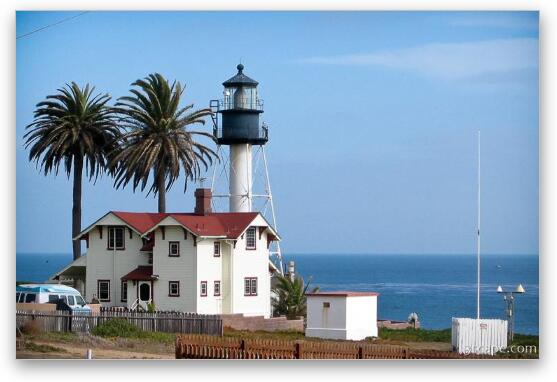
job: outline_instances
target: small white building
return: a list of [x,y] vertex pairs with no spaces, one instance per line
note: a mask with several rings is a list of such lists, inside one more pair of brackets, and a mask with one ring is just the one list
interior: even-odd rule
[[454,350],[461,354],[486,354],[493,355],[499,351],[507,347],[507,335],[508,321],[499,319],[483,319],[461,318],[452,318],[452,346]]
[[319,292],[307,294],[307,324],[305,334],[309,337],[316,337],[330,339],[361,340],[367,337],[378,337],[377,314],[377,309],[378,293],[372,292],[362,292],[336,291],[334,292]]
[[[103,306],[144,307],[151,303],[159,310],[169,310],[207,314],[232,314],[241,313],[247,316],[270,316],[270,285],[269,246],[272,241],[279,240],[279,236],[259,212],[211,213],[211,190],[199,189],[195,191],[196,201],[195,213],[152,213],[111,211],[82,231],[77,239],[86,240],[87,256],[79,259],[82,268],[85,264],[84,295],[87,301],[98,299]],[[66,272],[58,272],[57,277],[63,277]],[[71,265],[67,269],[77,268]]]

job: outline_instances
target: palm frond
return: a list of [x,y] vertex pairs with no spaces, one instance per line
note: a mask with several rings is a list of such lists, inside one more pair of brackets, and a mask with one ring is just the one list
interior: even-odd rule
[[118,123],[125,132],[118,141],[119,146],[111,153],[109,166],[115,177],[115,187],[124,187],[131,183],[134,191],[138,188],[142,191],[148,188],[148,194],[158,195],[161,191],[157,177],[160,173],[164,178],[164,191],[168,191],[181,175],[184,175],[184,184],[185,190],[189,181],[196,181],[201,175],[202,170],[206,171],[217,157],[216,152],[196,141],[194,135],[215,140],[211,134],[187,129],[191,124],[205,124],[205,118],[211,115],[211,109],[203,109],[192,111],[193,105],[179,107],[184,88],[177,80],[171,84],[158,72],[132,83],[131,96],[125,96],[118,99],[115,109],[118,114]]
[[58,93],[47,96],[45,100],[38,103],[34,115],[34,120],[26,127],[27,131],[24,135],[24,147],[29,150],[29,160],[37,165],[38,169],[46,175],[50,173],[58,174],[61,164],[67,176],[71,175],[72,165],[76,158],[81,158],[85,161],[86,175],[89,179],[97,178],[106,168],[108,154],[113,148],[113,142],[120,136],[120,132],[115,122],[115,115],[113,111],[107,104],[111,97],[107,94],[94,94],[95,88],[87,84],[83,89],[73,82],[58,89]]

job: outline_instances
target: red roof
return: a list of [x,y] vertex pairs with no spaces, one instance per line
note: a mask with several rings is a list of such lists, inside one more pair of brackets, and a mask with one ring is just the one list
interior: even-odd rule
[[142,213],[128,212],[110,211],[115,215],[135,229],[142,234],[149,230],[152,227],[164,219],[168,214],[164,213]]
[[147,252],[152,252],[154,247],[154,240],[151,240],[147,241],[140,249],[140,251]]
[[193,213],[142,213],[113,211],[111,212],[141,234],[143,234],[148,231],[165,218],[169,216],[173,218],[197,236],[223,236],[230,239],[236,239],[249,225],[259,213],[254,212],[234,213],[211,213],[204,215],[200,215]]
[[152,279],[152,275],[153,267],[151,266],[138,266],[138,267],[121,278],[123,281],[130,280],[140,281],[141,280],[150,280]]
[[348,297],[369,296],[377,296],[380,294],[376,292],[367,292],[345,291],[325,291],[323,292],[306,293],[307,296],[315,296],[336,297],[334,296],[343,297]]

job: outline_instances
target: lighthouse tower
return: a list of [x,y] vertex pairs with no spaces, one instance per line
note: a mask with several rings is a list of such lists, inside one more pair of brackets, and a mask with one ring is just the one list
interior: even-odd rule
[[216,102],[212,101],[212,109],[216,108],[216,112],[221,115],[222,119],[220,128],[216,123],[214,134],[219,146],[224,145],[229,146],[229,212],[251,212],[253,205],[253,193],[252,152],[255,145],[265,145],[268,140],[268,129],[264,126],[260,126],[259,117],[263,110],[263,102],[258,97],[257,90],[258,82],[243,74],[244,65],[239,64],[237,74],[223,83],[224,89],[224,98]]
[[[240,63],[237,67],[238,73],[223,83],[223,98],[219,100],[212,100],[210,104],[213,112],[214,136],[218,145],[218,151],[223,168],[219,169],[215,165],[211,187],[215,198],[228,198],[229,212],[251,212],[256,210],[265,216],[268,211],[271,215],[269,220],[276,230],[276,221],[265,152],[265,146],[268,141],[268,127],[264,124],[260,124],[260,116],[263,112],[263,102],[258,96],[258,82],[244,74],[244,66]],[[228,182],[228,192],[220,193],[215,188],[218,178],[223,176]],[[271,256],[275,256],[277,266],[282,274],[282,259],[277,242],[277,248],[271,250]],[[262,190],[254,189],[255,180],[254,175],[260,174],[264,177]],[[255,198],[264,198],[264,203],[260,205],[253,202]],[[259,162],[263,164],[264,171],[258,171]],[[228,147],[228,159],[226,160],[225,147]]]

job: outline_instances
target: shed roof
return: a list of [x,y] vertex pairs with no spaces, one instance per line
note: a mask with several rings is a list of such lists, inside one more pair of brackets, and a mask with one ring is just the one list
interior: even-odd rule
[[306,293],[306,296],[314,296],[337,297],[352,297],[373,296],[377,296],[380,294],[376,292],[362,291],[321,291],[323,292]]

